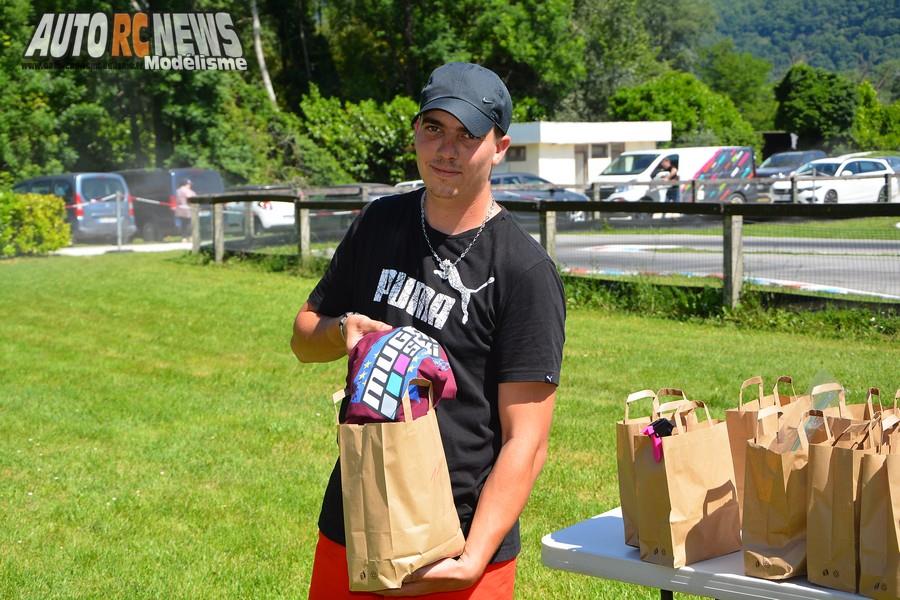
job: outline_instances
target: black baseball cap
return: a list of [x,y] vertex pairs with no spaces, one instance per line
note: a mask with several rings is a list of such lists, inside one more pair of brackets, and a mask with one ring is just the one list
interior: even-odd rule
[[438,109],[443,110],[455,116],[472,135],[480,137],[486,134],[493,126],[497,126],[504,134],[508,131],[512,114],[512,101],[507,87],[496,73],[479,65],[468,63],[455,62],[442,65],[433,71],[426,86],[422,89],[419,108],[414,120],[427,110]]

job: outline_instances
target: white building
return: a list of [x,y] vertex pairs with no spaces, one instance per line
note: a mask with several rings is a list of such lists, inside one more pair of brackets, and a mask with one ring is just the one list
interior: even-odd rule
[[495,168],[493,172],[526,172],[536,174],[556,184],[587,186],[620,154],[625,151],[657,148],[657,144],[671,141],[671,121],[611,122],[539,122],[511,123],[509,134],[513,140],[503,162]]

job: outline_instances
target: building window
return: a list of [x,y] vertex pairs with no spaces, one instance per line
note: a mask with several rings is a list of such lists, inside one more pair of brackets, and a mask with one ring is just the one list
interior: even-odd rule
[[522,162],[526,160],[526,146],[510,146],[507,151],[506,157],[507,161],[512,162]]
[[609,148],[608,144],[591,144],[591,159],[604,158],[609,158]]
[[625,151],[625,143],[610,143],[610,158],[614,160]]

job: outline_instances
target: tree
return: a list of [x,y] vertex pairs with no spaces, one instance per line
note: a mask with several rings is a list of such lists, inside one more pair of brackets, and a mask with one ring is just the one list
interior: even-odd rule
[[607,104],[611,95],[622,86],[634,85],[647,78],[660,74],[666,67],[656,62],[656,53],[651,47],[650,38],[639,17],[638,0],[581,0],[576,6],[575,22],[578,34],[584,40],[586,73],[584,78],[561,104],[555,115],[559,120],[600,120],[606,116]]
[[638,0],[638,13],[649,36],[650,43],[658,53],[659,59],[668,62],[671,67],[680,70],[691,70],[697,59],[697,51],[705,35],[716,27],[718,20],[718,14],[710,0],[669,0],[662,2],[655,0]]
[[849,140],[857,102],[857,91],[852,82],[843,76],[803,64],[797,64],[790,69],[774,90],[779,105],[775,117],[775,126],[800,135],[801,144],[808,146],[819,145],[834,146],[845,143]]
[[744,117],[757,130],[770,129],[773,125],[776,106],[774,97],[773,86],[767,82],[772,66],[768,61],[758,58],[747,52],[736,52],[732,40],[726,39],[700,50],[697,73],[701,80],[714,91],[728,96]]
[[760,142],[751,125],[743,119],[729,98],[713,91],[689,73],[670,72],[641,85],[621,89],[612,96],[608,105],[611,117],[629,121],[652,120],[671,120],[673,144],[680,145],[722,144],[759,146]]
[[900,100],[888,105],[882,104],[879,100],[875,89],[868,81],[864,81],[858,88],[858,102],[852,128],[852,138],[859,150],[889,150],[900,151]]
[[431,70],[446,62],[454,60],[477,62],[497,72],[517,96],[534,98],[550,109],[575,86],[584,74],[582,41],[574,32],[571,0],[518,0],[462,0],[452,3],[427,0],[420,2],[385,0],[378,2],[359,2],[355,0],[336,0],[324,4],[321,32],[328,40],[336,70],[340,78],[340,97],[353,101],[369,98],[385,102],[398,95],[417,97]]

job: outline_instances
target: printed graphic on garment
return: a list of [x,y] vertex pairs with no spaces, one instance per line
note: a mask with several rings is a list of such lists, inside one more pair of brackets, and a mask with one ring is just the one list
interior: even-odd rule
[[480,291],[489,285],[494,282],[494,277],[489,277],[485,283],[474,289],[467,288],[462,281],[457,268],[451,261],[445,259],[440,261],[440,270],[435,270],[432,272],[448,282],[451,287],[459,293],[462,301],[461,306],[463,315],[462,320],[463,325],[468,322],[468,305],[472,295]]
[[442,329],[456,300],[448,295],[438,292],[424,283],[419,281],[405,273],[392,269],[383,269],[373,298],[373,302],[381,302],[386,300],[389,305],[405,310],[414,317],[438,329]]
[[[363,402],[387,419],[394,420],[404,392],[409,386],[409,382],[417,376],[420,363],[427,358],[431,359],[438,368],[443,371],[449,369],[449,364],[440,357],[440,346],[435,340],[412,327],[402,327],[380,338],[368,351],[356,377],[354,392],[350,399],[351,403]],[[419,401],[418,386],[412,386],[409,390],[410,401]]]

